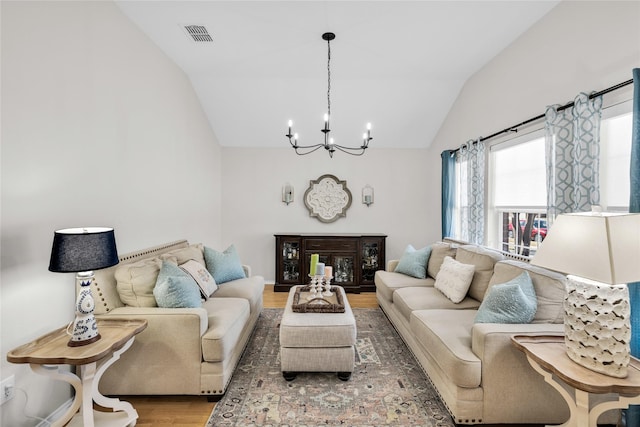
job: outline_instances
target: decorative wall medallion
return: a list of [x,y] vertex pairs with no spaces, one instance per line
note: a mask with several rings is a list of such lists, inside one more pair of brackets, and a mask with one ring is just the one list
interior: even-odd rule
[[304,202],[312,217],[316,217],[319,221],[328,223],[336,221],[338,218],[346,216],[346,210],[350,207],[352,200],[352,196],[350,191],[346,185],[346,181],[341,181],[334,175],[326,174],[321,176],[316,180],[311,180],[310,185],[304,195]]

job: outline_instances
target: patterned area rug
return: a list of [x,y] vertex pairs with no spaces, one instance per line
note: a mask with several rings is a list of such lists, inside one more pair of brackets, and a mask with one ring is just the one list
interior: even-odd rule
[[357,326],[356,365],[350,380],[341,382],[335,373],[299,373],[294,381],[288,382],[281,376],[279,354],[279,325],[283,309],[264,309],[225,395],[217,404],[207,423],[207,427],[277,427],[343,426],[358,427],[390,426],[423,427],[443,426],[456,427],[451,417],[411,353],[380,309],[353,309]]

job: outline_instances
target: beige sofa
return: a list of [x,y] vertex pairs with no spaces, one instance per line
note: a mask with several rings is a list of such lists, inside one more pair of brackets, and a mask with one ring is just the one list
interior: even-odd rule
[[[95,272],[95,279],[91,287],[96,304],[95,313],[97,318],[114,319],[147,319],[148,327],[137,336],[131,348],[112,366],[105,372],[99,386],[102,393],[108,395],[207,395],[212,397],[223,394],[263,308],[264,278],[252,275],[249,266],[243,266],[246,277],[220,284],[218,289],[199,308],[167,308],[130,305],[142,300],[141,305],[150,305],[149,289],[153,289],[162,259],[172,259],[180,265],[192,258],[204,264],[203,245],[190,245],[185,239],[146,249],[120,257],[120,263],[113,267]],[[133,279],[137,294],[133,302],[132,289],[128,289],[115,279],[124,275]],[[121,298],[122,294],[130,304],[126,305]]]
[[[386,270],[376,272],[375,280],[378,303],[414,354],[458,424],[553,424],[565,422],[569,417],[568,407],[560,395],[550,386],[529,365],[524,354],[512,345],[511,336],[517,334],[563,334],[563,322],[564,276],[517,260],[505,259],[501,253],[478,246],[438,242],[433,245],[427,268],[427,279],[418,279],[395,271],[398,260],[389,261]],[[473,323],[487,289],[492,285],[506,282],[520,275],[523,271],[527,271],[532,279],[537,299],[537,310],[532,323],[522,324]],[[455,304],[433,285],[446,255],[464,264],[473,264],[475,269],[469,291],[461,302]],[[618,417],[617,411],[609,411],[602,416],[600,422],[615,423]]]

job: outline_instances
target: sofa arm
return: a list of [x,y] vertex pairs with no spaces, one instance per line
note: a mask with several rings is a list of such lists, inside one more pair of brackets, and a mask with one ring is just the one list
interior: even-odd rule
[[208,328],[208,316],[207,311],[203,308],[172,308],[150,307],[136,307],[126,306],[113,309],[107,314],[96,316],[97,318],[112,319],[129,319],[133,318],[140,319],[144,319],[148,321],[148,328],[153,328],[154,325],[160,325],[164,322],[179,323],[197,323],[199,326],[198,330],[199,334],[198,337],[202,336]]
[[531,368],[524,353],[514,346],[510,337],[519,334],[563,335],[564,324],[475,324],[472,328],[472,350],[481,360],[481,373],[485,412],[482,417],[486,420],[498,420],[511,419],[514,424],[525,423],[545,424],[550,423],[560,423],[569,417],[567,405],[538,372]]
[[207,317],[205,308],[120,307],[97,317],[101,319],[145,319],[148,323],[147,328],[137,335],[130,349],[121,355],[120,359],[106,371],[100,383],[100,393],[109,395],[201,394],[202,336],[206,328]]
[[392,272],[395,271],[396,268],[399,262],[398,258],[394,260],[390,260],[387,262],[386,271]]
[[558,324],[539,323],[519,324],[476,323],[472,328],[472,350],[482,361],[488,352],[495,353],[500,347],[510,351],[521,352],[514,347],[511,341],[511,336],[520,334],[557,335],[563,335],[564,331],[564,324]]

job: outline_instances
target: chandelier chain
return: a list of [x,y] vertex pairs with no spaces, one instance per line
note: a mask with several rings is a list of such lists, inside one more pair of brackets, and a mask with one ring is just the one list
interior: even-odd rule
[[330,99],[331,81],[331,70],[330,66],[331,56],[330,44],[330,40],[327,40],[328,46],[328,54],[327,71],[328,79],[327,100],[327,106],[328,104],[327,113],[330,119],[331,116],[331,103]]

